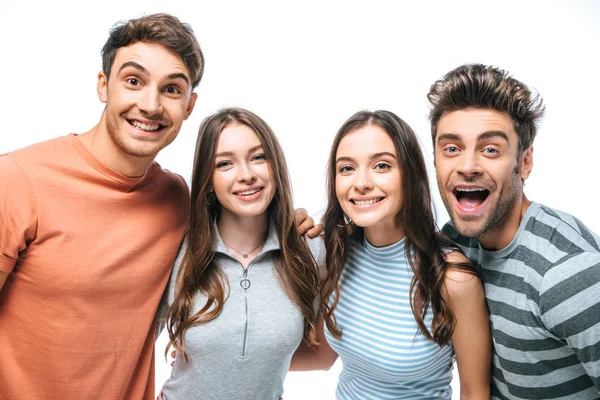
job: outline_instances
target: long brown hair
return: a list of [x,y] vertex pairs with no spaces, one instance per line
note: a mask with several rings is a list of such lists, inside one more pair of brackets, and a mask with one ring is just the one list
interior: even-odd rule
[[[276,190],[268,209],[271,223],[275,225],[281,248],[275,252],[274,267],[284,292],[300,309],[304,318],[303,341],[312,346],[316,345],[316,318],[313,308],[314,299],[318,294],[318,274],[315,262],[305,241],[298,233],[294,221],[291,184],[283,152],[272,130],[260,117],[249,111],[238,108],[226,108],[206,118],[200,126],[196,147],[192,180],[190,217],[186,234],[187,247],[177,276],[174,302],[169,309],[167,324],[170,341],[166,351],[172,345],[187,360],[183,340],[184,332],[191,327],[212,320],[218,316],[229,294],[228,280],[215,259],[216,229],[214,223],[221,207],[216,197],[209,190],[214,168],[216,148],[220,133],[230,124],[242,124],[253,130],[260,140],[270,167]],[[192,313],[194,295],[199,292],[207,297],[206,303],[197,313]]]
[[[351,132],[369,125],[375,125],[381,128],[390,136],[395,146],[401,171],[402,208],[396,217],[403,226],[406,237],[405,247],[409,262],[414,274],[410,287],[410,305],[420,331],[429,339],[441,345],[448,343],[454,330],[455,320],[454,315],[442,295],[445,274],[450,264],[445,261],[444,256],[446,249],[455,249],[454,245],[437,231],[431,202],[428,178],[423,156],[416,136],[409,126],[401,119],[389,111],[380,110],[375,112],[361,111],[355,114],[343,124],[335,136],[330,154],[327,177],[328,193],[328,204],[324,217],[327,275],[321,290],[321,311],[328,329],[338,340],[342,333],[337,324],[334,312],[340,297],[340,278],[349,254],[349,247],[364,238],[364,230],[352,223],[346,223],[344,213],[337,199],[335,187],[337,150],[342,139]],[[451,264],[451,265],[476,275],[475,269],[469,264]],[[433,313],[432,325],[429,330],[424,321],[430,305]],[[329,301],[335,291],[335,297],[330,306]]]

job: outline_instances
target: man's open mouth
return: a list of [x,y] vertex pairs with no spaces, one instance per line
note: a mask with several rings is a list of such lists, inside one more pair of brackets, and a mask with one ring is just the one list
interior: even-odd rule
[[483,204],[488,197],[490,193],[490,191],[484,188],[456,188],[452,191],[457,200],[460,205],[465,209],[476,209]]

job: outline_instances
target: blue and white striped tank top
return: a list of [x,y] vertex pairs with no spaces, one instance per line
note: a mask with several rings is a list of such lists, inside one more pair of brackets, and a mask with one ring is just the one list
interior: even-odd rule
[[[348,259],[341,277],[341,293],[339,302],[334,312],[338,325],[342,330],[342,340],[335,339],[326,329],[326,340],[342,359],[343,367],[335,394],[338,400],[371,399],[375,400],[390,399],[450,399],[454,351],[451,345],[441,347],[434,342],[427,340],[420,332],[409,304],[409,289],[413,273],[406,256],[405,239],[386,247],[374,247],[365,240],[361,243],[352,243]],[[426,326],[431,326],[432,314],[430,309],[425,319]]]

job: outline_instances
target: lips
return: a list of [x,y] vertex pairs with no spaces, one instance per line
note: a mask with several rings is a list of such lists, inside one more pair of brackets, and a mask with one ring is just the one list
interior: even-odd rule
[[384,197],[374,197],[372,198],[364,199],[359,199],[355,198],[350,200],[350,202],[351,202],[357,206],[362,207],[367,207],[372,205],[378,203],[384,199]]
[[165,125],[155,122],[143,122],[138,120],[132,119],[127,119],[128,123],[132,126],[138,129],[149,133],[153,133],[162,130],[165,126]]
[[238,199],[246,201],[252,201],[258,199],[261,195],[264,188],[262,187],[253,187],[249,188],[246,188],[246,189],[233,192],[233,193]]

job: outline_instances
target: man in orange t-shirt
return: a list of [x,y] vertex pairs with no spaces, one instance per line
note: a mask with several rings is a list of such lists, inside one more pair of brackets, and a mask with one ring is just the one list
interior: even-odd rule
[[193,90],[201,80],[204,62],[202,52],[190,27],[168,14],[154,14],[114,26],[102,51],[103,70],[98,74],[98,97],[106,105],[98,124],[86,133],[67,136],[41,143],[0,156],[0,399],[152,399],[154,391],[154,366],[155,314],[183,236],[189,209],[189,192],[182,178],[161,168],[154,160],[157,153],[175,139],[183,122],[193,110],[196,96]]

